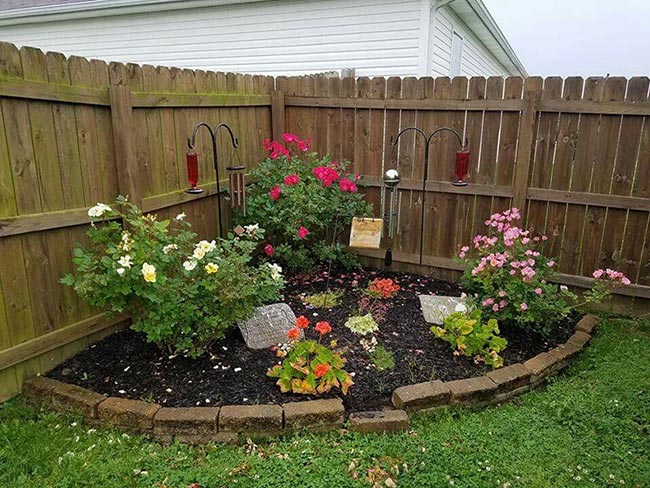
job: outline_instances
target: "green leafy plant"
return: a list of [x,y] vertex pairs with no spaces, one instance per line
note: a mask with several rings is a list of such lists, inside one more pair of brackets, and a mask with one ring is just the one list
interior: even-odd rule
[[317,308],[330,308],[339,305],[343,292],[342,290],[327,290],[329,291],[314,294],[306,296],[303,300],[303,302]]
[[148,341],[174,352],[199,355],[214,341],[222,337],[227,328],[253,313],[254,307],[277,299],[284,284],[280,266],[269,263],[252,265],[252,256],[265,232],[258,226],[249,226],[241,237],[230,234],[218,242],[205,240],[198,242],[183,214],[179,214],[175,219],[159,221],[155,215],[145,215],[134,205],[119,197],[113,208],[102,203],[88,210],[94,225],[87,231],[90,247],[77,247],[74,252],[75,274],[66,275],[61,282],[74,288],[79,295],[93,305],[114,312],[127,312],[132,316],[132,329],[145,333]]
[[331,331],[331,327],[328,322],[323,321],[316,324],[313,329],[319,334],[318,340],[299,340],[301,330],[309,329],[309,320],[302,316],[296,320],[296,327],[289,330],[288,337],[291,341],[290,351],[278,350],[280,356],[284,357],[282,363],[271,368],[267,373],[269,377],[278,378],[277,383],[283,393],[289,392],[315,395],[328,392],[334,388],[339,388],[345,396],[353,383],[351,377],[344,369],[345,360],[340,354],[320,343],[321,339]]
[[379,326],[373,317],[369,312],[368,314],[361,316],[352,316],[348,318],[344,325],[349,329],[356,334],[365,336],[365,335],[376,332],[379,328]]
[[269,152],[269,157],[250,172],[255,181],[247,191],[247,215],[237,215],[239,222],[262,222],[267,231],[268,244],[264,247],[267,256],[275,256],[292,269],[308,270],[317,263],[331,259],[345,266],[353,266],[357,264],[356,258],[345,250],[339,239],[348,226],[353,216],[366,216],[370,214],[372,207],[357,190],[358,177],[347,172],[348,163],[332,161],[329,156],[321,157],[310,151],[310,141],[300,139],[293,134],[284,134],[282,142],[265,140],[264,145]]
[[388,370],[393,370],[395,366],[394,353],[380,345],[377,345],[372,352],[369,353],[370,359],[375,366],[379,371]]
[[503,363],[503,358],[497,354],[507,346],[507,340],[499,336],[499,328],[496,319],[492,318],[483,323],[481,310],[476,309],[469,313],[461,312],[454,312],[443,320],[443,327],[435,326],[430,329],[437,337],[449,342],[454,350],[454,354],[474,357],[475,361],[484,362],[494,368],[502,367]]

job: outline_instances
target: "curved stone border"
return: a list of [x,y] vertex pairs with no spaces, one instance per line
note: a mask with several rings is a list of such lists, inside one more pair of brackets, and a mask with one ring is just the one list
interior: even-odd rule
[[[339,398],[287,403],[282,406],[273,404],[255,405],[230,405],[218,407],[192,407],[170,408],[137,400],[105,396],[78,386],[39,376],[26,380],[23,385],[23,393],[30,402],[40,407],[81,415],[91,424],[147,434],[162,442],[178,441],[189,444],[204,444],[210,442],[235,442],[241,437],[262,438],[279,436],[287,432],[303,429],[319,432],[343,427],[345,416],[344,404]],[[541,353],[523,363],[518,363],[492,371],[483,376],[447,382],[439,380],[399,387],[392,394],[393,410],[357,412],[349,414],[349,429],[360,433],[401,431],[409,428],[409,413],[451,405],[483,405],[502,402],[534,388],[568,365],[569,361],[581,351],[591,338],[591,334],[599,319],[587,314],[578,323],[574,333],[566,343],[546,352]]]

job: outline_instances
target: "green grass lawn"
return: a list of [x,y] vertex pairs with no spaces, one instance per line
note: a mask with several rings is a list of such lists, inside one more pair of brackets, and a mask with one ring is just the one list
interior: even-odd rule
[[148,440],[111,431],[94,431],[72,417],[40,412],[17,399],[0,406],[0,487],[148,487],[185,488],[196,482],[203,487],[341,487],[378,486],[419,487],[493,487],[650,486],[650,320],[609,319],[600,325],[595,340],[572,367],[543,391],[529,393],[512,403],[475,412],[462,409],[447,410],[414,419],[410,433],[364,436],[343,432],[320,435],[296,435],[276,442],[236,447],[219,445],[193,448],[177,445],[162,447]]

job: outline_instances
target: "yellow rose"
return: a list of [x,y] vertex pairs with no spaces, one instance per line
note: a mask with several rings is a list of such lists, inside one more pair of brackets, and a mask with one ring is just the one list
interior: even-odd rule
[[212,274],[217,272],[219,268],[219,267],[217,264],[213,263],[208,263],[205,267],[205,269],[208,274]]
[[156,270],[155,266],[149,264],[145,262],[146,263],[143,263],[141,271],[145,281],[152,283],[156,282]]

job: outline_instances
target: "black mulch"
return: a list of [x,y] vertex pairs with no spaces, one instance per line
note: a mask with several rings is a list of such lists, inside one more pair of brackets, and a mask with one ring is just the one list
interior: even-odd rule
[[[295,275],[289,278],[284,297],[297,315],[304,315],[313,321],[328,320],[333,328],[330,338],[337,340],[347,360],[346,370],[353,374],[354,385],[345,401],[349,409],[355,411],[378,408],[389,404],[392,391],[399,386],[436,379],[446,381],[482,375],[491,369],[468,358],[455,356],[447,343],[434,337],[422,315],[417,294],[460,295],[460,288],[456,284],[412,274],[362,270],[354,272],[332,272],[330,289],[345,289],[340,306],[332,309],[316,309],[305,306],[300,299],[301,295],[314,293],[325,289],[327,273],[321,269],[308,276]],[[272,351],[254,351],[246,348],[238,329],[234,329],[201,358],[192,359],[161,352],[155,345],[146,343],[141,335],[129,330],[117,333],[79,353],[49,373],[49,377],[72,383],[109,395],[157,402],[169,407],[234,404],[279,403],[311,399],[303,395],[281,394],[273,379],[266,376],[266,370],[279,360]],[[394,353],[395,369],[378,371],[369,360],[357,337],[343,325],[348,317],[356,312],[362,289],[375,277],[392,277],[402,288],[392,301],[386,319],[375,336],[380,344]],[[505,365],[523,361],[566,341],[579,317],[575,314],[565,320],[549,340],[502,326],[502,335],[508,339],[508,345],[503,354]]]

